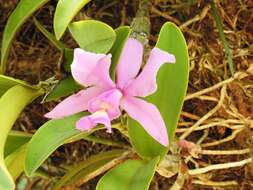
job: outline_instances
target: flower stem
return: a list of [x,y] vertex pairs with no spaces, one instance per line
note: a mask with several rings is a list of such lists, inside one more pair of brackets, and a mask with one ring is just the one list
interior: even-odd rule
[[132,22],[131,26],[132,30],[131,37],[132,37],[140,41],[143,45],[147,45],[148,43],[148,37],[150,33],[150,26],[149,11],[150,5],[151,5],[149,0],[140,0],[139,3],[139,8],[136,14],[136,16]]

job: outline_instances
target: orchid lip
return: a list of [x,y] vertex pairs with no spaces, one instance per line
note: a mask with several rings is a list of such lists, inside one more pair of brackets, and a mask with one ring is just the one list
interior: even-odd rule
[[100,116],[101,117],[107,115],[106,111],[104,110],[100,110],[96,112],[91,115],[90,116],[91,119],[95,119],[95,118]]
[[106,91],[95,97],[88,102],[88,110],[90,113],[94,113],[100,110],[103,110],[107,112],[111,120],[112,119],[116,119],[120,114],[119,105],[121,100],[123,96],[122,92],[118,89],[117,88],[113,88],[111,89]]

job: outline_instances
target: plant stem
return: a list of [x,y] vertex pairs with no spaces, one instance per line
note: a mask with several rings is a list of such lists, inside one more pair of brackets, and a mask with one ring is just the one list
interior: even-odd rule
[[132,22],[131,26],[132,30],[132,32],[130,36],[140,41],[143,45],[147,45],[148,43],[148,37],[150,33],[150,22],[149,15],[150,1],[148,0],[140,0],[139,3],[139,8],[136,14],[136,16]]
[[59,50],[62,51],[64,51],[65,47],[64,44],[57,40],[54,35],[49,32],[34,16],[33,20],[35,25],[40,32]]

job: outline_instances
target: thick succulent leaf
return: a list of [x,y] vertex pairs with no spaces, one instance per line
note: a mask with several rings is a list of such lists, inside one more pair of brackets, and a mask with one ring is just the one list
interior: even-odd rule
[[123,154],[125,152],[122,150],[111,150],[113,151],[99,153],[98,155],[91,156],[91,157],[79,163],[74,165],[74,166],[69,168],[67,173],[55,184],[53,190],[57,190],[61,188],[63,186],[67,184],[69,185],[74,184],[78,181],[78,180],[83,179],[95,172],[113,159]]
[[13,152],[23,145],[25,144],[31,139],[32,135],[24,132],[16,131],[10,131],[5,144],[4,157],[6,157]]
[[27,147],[27,143],[23,145],[16,150],[5,158],[5,161],[7,168],[11,175],[14,181],[19,177],[24,170],[24,163]]
[[0,97],[8,90],[13,87],[17,85],[19,85],[30,88],[37,89],[38,89],[38,86],[32,86],[27,83],[26,82],[21,80],[15,79],[14,78],[3,75],[0,75]]
[[6,64],[9,52],[10,45],[18,30],[26,20],[29,16],[30,16],[38,9],[45,4],[49,0],[21,0],[18,4],[17,6],[10,16],[5,27],[3,35],[1,53],[1,62],[0,73],[4,73],[6,68]]
[[[175,55],[176,59],[176,64],[165,64],[158,76],[158,91],[153,95],[148,98],[149,101],[157,105],[161,112],[168,128],[169,137],[172,143],[173,139],[174,141],[175,132],[182,108],[185,96],[187,91],[189,75],[189,58],[187,45],[184,37],[182,33],[178,27],[175,24],[167,22],[162,28],[156,46],[157,47],[163,50],[171,53]],[[164,83],[165,78],[168,82]]]
[[88,20],[84,21],[80,21],[71,23],[69,26],[70,31],[72,35],[80,47],[85,50],[88,51],[96,53],[108,53],[111,48],[116,38],[116,35],[113,29],[108,25],[102,22],[94,20]]
[[47,122],[37,130],[28,144],[27,153],[25,161],[25,171],[28,176],[31,176],[41,165],[57,148],[64,144],[69,143],[77,139],[81,139],[77,136],[84,136],[88,135],[97,130],[101,128],[97,127],[89,132],[85,133],[80,131],[76,129],[75,125],[78,120],[87,113],[80,113],[61,119],[51,120]]
[[65,48],[64,51],[64,62],[63,67],[66,72],[71,72],[71,71],[70,67],[73,61],[74,50],[73,49]]
[[[163,65],[158,74],[157,79],[157,83],[158,87],[157,91],[146,99],[150,102],[154,104],[158,107],[163,118],[166,124],[169,136],[170,143],[174,143],[173,142],[175,131],[179,117],[182,107],[188,84],[189,66],[189,62],[187,46],[184,37],[182,33],[178,27],[172,23],[166,22],[161,29],[156,47],[168,52],[174,54],[176,58],[176,64],[167,64]],[[128,124],[129,129],[129,133],[131,141],[136,151],[143,157],[153,157],[159,155],[162,157],[166,154],[168,149],[165,148],[156,142],[153,138],[149,136],[141,126],[135,121],[130,118]]]
[[19,115],[25,107],[28,104],[33,101],[36,97],[40,96],[43,92],[44,91],[39,90],[35,90],[25,87],[17,85],[9,89],[0,99],[0,107],[5,109],[0,109],[0,124],[1,128],[0,139],[0,189],[9,190],[15,189],[14,188],[14,183],[5,165],[4,160],[4,149],[6,140],[8,136],[8,134]]
[[62,36],[67,28],[69,24],[76,14],[80,11],[82,7],[86,5],[91,0],[76,0],[72,1],[68,0],[59,0],[55,11],[54,20],[54,29],[56,37],[59,40]]
[[82,87],[78,84],[75,81],[72,76],[69,76],[58,83],[55,87],[48,95],[45,100],[46,102],[61,99],[59,98],[64,97],[70,95],[75,92],[81,89]]
[[117,28],[115,31],[116,35],[116,39],[114,43],[110,52],[112,55],[112,61],[110,69],[110,74],[113,79],[115,79],[115,75],[116,67],[117,65],[122,51],[125,43],[129,36],[131,31],[129,26],[124,26]]
[[156,166],[159,160],[159,156],[147,162],[145,162],[141,160],[129,160],[119,165],[108,172],[101,178],[97,185],[96,190],[120,190],[148,190],[148,188],[152,179],[153,175],[154,175]]
[[31,176],[50,155],[51,154],[60,146],[64,144],[69,138],[72,138],[80,133],[80,131],[75,128],[75,124],[77,120],[81,118],[84,114],[77,114],[72,116],[61,119],[53,120],[51,120],[47,122],[39,128],[33,136],[28,145],[26,158],[25,163],[25,170],[27,174],[27,175]]

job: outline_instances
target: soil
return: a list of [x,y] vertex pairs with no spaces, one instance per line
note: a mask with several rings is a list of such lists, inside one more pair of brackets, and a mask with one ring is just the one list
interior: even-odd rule
[[[202,119],[199,126],[214,125],[204,129],[194,130],[186,139],[200,146],[202,150],[213,150],[218,151],[213,155],[200,153],[186,164],[185,157],[191,155],[191,151],[186,149],[186,154],[180,155],[187,169],[193,169],[194,164],[204,167],[216,164],[237,162],[251,157],[253,150],[252,128],[253,122],[253,0],[230,0],[216,1],[217,8],[224,30],[225,35],[233,55],[233,60],[236,72],[236,79],[217,88],[215,85],[231,78],[226,55],[224,51],[224,46],[219,36],[215,21],[210,8],[210,1],[200,0],[152,0],[151,20],[152,26],[150,40],[150,46],[154,45],[161,26],[167,21],[172,21],[181,27],[187,41],[190,58],[190,76],[188,90],[188,95],[213,87],[210,91],[204,94],[198,95],[185,100],[177,132],[179,138],[182,134],[182,130],[188,129]],[[11,52],[8,63],[7,75],[27,81],[34,84],[58,74],[57,65],[60,58],[60,53],[36,28],[31,17],[23,26],[12,43]],[[180,187],[186,190],[212,190],[242,190],[253,189],[253,166],[251,162],[238,167],[230,167],[218,170],[212,170],[207,173],[196,176],[187,175],[184,179],[185,184]],[[129,25],[134,17],[138,6],[138,1],[132,0],[124,0],[120,1],[114,0],[93,0],[76,16],[76,20],[83,18],[91,18],[106,22],[114,28],[123,25]],[[111,149],[104,145],[91,143],[83,140],[60,147],[50,158],[47,163],[54,166],[60,167],[73,164],[85,159],[92,155]],[[57,102],[41,104],[40,99],[26,108],[16,123],[14,129],[33,133],[47,120],[42,116],[54,107]],[[57,1],[52,0],[33,15],[50,31],[53,31],[52,26],[53,16]],[[18,188],[27,190],[34,189],[48,189],[51,185],[50,181],[37,177],[30,179],[22,175],[17,182]],[[0,0],[0,38],[1,40],[4,27],[9,16],[19,1],[15,0]],[[177,176],[166,178],[156,174],[151,184],[150,190],[168,190],[175,182]],[[105,133],[99,133],[98,135],[126,143],[123,137],[116,131],[112,136]],[[83,190],[94,190],[99,177],[79,187]],[[219,151],[240,150],[249,149],[250,151],[244,154],[220,155]],[[61,40],[70,47],[78,47],[67,32]],[[61,189],[68,190],[73,189],[69,187]],[[227,185],[221,182],[229,182]],[[202,118],[208,115],[207,119]]]

